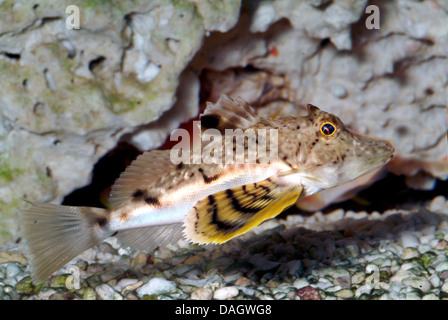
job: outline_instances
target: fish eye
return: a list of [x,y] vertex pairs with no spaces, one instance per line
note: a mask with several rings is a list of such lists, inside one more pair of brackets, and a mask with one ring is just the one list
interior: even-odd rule
[[324,136],[329,137],[333,135],[336,131],[336,127],[333,123],[329,122],[325,122],[321,125],[320,130],[320,131]]

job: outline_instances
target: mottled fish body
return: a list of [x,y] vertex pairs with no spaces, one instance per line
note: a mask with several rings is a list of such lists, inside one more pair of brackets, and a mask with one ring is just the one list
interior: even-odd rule
[[[31,207],[22,212],[23,232],[34,281],[41,282],[73,258],[112,235],[116,235],[123,246],[151,250],[158,246],[176,241],[183,236],[192,242],[203,244],[210,243],[223,243],[251,229],[264,221],[277,215],[300,199],[352,180],[386,164],[392,158],[393,148],[389,142],[355,134],[346,129],[340,119],[308,104],[308,116],[299,118],[287,117],[276,119],[260,118],[248,104],[239,99],[233,100],[224,95],[214,104],[209,103],[201,119],[202,129],[214,129],[215,134],[231,129],[253,130],[257,133],[267,129],[274,129],[276,134],[266,136],[267,155],[275,149],[277,157],[267,162],[266,154],[258,155],[253,162],[246,159],[241,163],[227,163],[223,160],[219,163],[202,162],[197,164],[173,163],[170,151],[157,150],[144,153],[130,165],[113,186],[110,201],[112,209],[64,206],[52,204],[30,203]],[[247,155],[251,143],[260,144],[258,138],[250,140],[232,141],[233,151],[241,146]]]

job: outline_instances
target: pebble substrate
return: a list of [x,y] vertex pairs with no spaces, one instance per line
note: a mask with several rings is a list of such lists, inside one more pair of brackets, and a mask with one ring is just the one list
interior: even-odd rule
[[[340,209],[325,215],[319,212],[309,217],[290,215],[285,220],[273,219],[246,234],[223,245],[196,246],[182,240],[175,244],[160,248],[151,253],[134,252],[121,248],[115,238],[110,238],[98,246],[83,253],[45,282],[39,285],[32,284],[27,263],[19,244],[0,247],[0,299],[123,299],[127,300],[148,299],[152,300],[203,299],[297,300],[302,299],[420,299],[430,300],[448,299],[448,203],[445,197],[439,196],[415,210],[393,210],[382,213],[353,212]],[[71,281],[79,269],[79,287]]]

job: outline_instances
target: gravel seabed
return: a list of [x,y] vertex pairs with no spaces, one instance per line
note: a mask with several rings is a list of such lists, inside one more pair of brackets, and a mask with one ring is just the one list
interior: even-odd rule
[[115,238],[110,238],[98,246],[83,253],[45,282],[36,286],[31,283],[28,265],[19,245],[0,246],[0,299],[97,299],[136,300],[140,299],[159,300],[191,299],[276,300],[325,299],[416,299],[431,300],[448,299],[448,201],[444,196],[438,196],[426,204],[413,210],[393,210],[382,213],[353,212],[340,209],[324,216],[320,211],[309,217],[290,215],[284,220],[273,219],[244,235],[223,245],[196,246],[183,241],[156,250],[150,254],[120,248]]

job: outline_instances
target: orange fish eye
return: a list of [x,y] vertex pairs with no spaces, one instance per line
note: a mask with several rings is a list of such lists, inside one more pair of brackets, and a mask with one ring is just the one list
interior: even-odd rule
[[329,122],[325,122],[321,125],[320,130],[320,131],[324,136],[329,137],[333,135],[336,131],[336,127],[333,123]]

